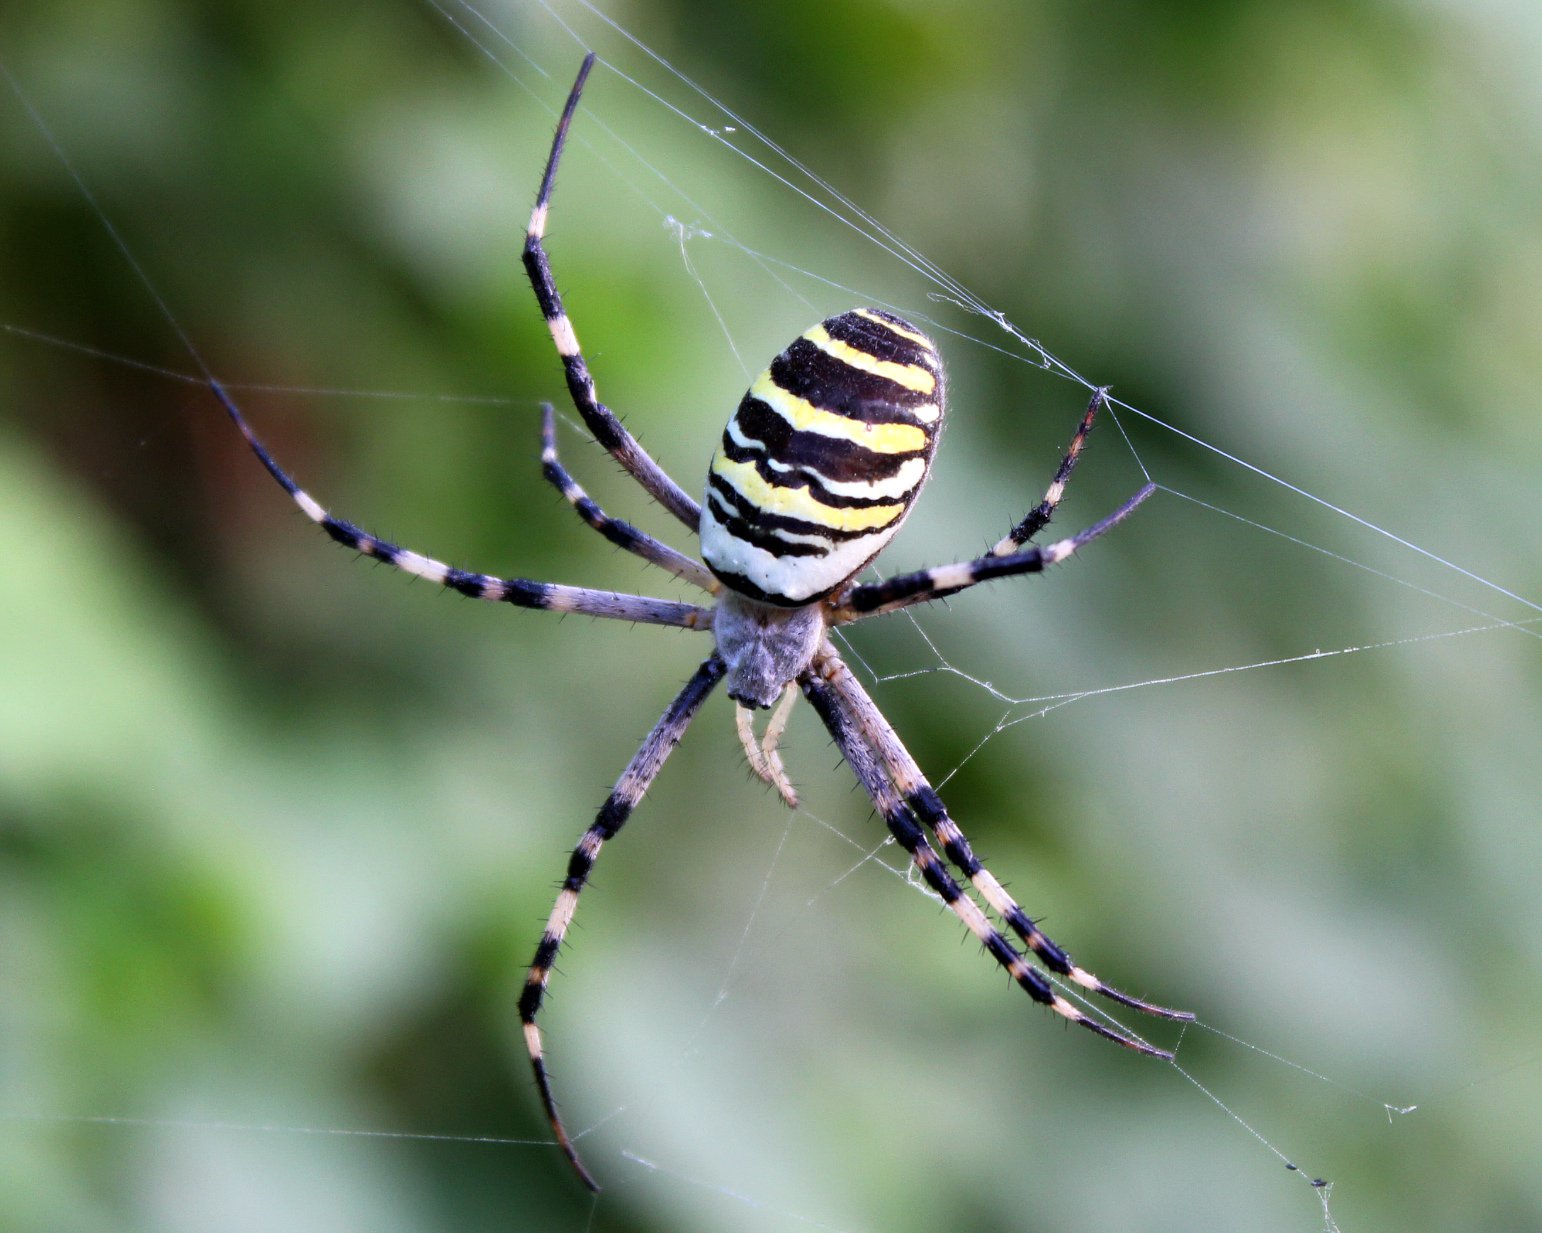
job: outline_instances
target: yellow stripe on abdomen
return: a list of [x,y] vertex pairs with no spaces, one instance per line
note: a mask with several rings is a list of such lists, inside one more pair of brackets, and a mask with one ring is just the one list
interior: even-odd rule
[[822,324],[809,329],[803,337],[820,349],[850,367],[894,382],[904,388],[920,394],[930,395],[936,391],[937,383],[935,375],[927,369],[916,365],[883,360],[832,337]]
[[900,423],[867,423],[821,408],[779,387],[768,372],[762,373],[750,387],[749,394],[769,406],[795,429],[852,442],[876,453],[893,454],[918,452],[927,449],[929,439],[924,429],[916,425]]
[[859,308],[852,311],[852,315],[873,323],[886,330],[919,346],[932,356],[936,356],[935,346],[927,336],[901,323],[896,317],[879,315],[871,309]]
[[771,515],[794,518],[836,531],[849,533],[879,530],[889,525],[906,510],[905,502],[846,508],[829,506],[815,499],[805,487],[784,487],[771,483],[762,477],[753,462],[736,462],[719,453],[713,460],[711,472],[733,487],[736,492],[757,509]]

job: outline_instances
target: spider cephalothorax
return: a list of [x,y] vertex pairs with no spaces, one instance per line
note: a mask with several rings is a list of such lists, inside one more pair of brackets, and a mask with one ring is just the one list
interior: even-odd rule
[[[556,168],[593,57],[583,62],[558,126],[525,242],[523,261],[562,363],[573,404],[594,437],[649,494],[699,538],[705,564],[602,512],[557,459],[553,411],[543,408],[543,473],[589,525],[613,542],[708,594],[703,605],[464,571],[380,539],[333,515],[301,489],[260,443],[224,386],[212,381],[213,391],[258,458],[307,516],[346,547],[468,596],[526,607],[715,633],[715,648],[648,734],[574,850],[520,995],[519,1012],[540,1095],[556,1141],[587,1186],[596,1189],[557,1113],[536,1021],[554,963],[602,845],[617,834],[714,687],[726,679],[749,765],[792,805],[797,801],[776,753],[776,738],[801,690],[925,882],[1029,997],[1067,1019],[1138,1052],[1172,1056],[1072,1004],[1041,969],[1126,1006],[1169,1018],[1192,1017],[1120,993],[1077,965],[1045,935],[979,860],[909,752],[825,636],[832,627],[947,596],[992,578],[1043,571],[1109,530],[1152,493],[1149,485],[1106,518],[1074,536],[1035,548],[1028,542],[1049,523],[1106,394],[1097,390],[1042,501],[984,557],[859,585],[854,578],[894,535],[924,482],[944,413],[944,374],[935,346],[912,325],[880,308],[856,309],[828,319],[799,336],[753,384],[729,422],[709,473],[706,505],[700,506],[663,471],[599,399],[542,246]],[[780,699],[763,737],[754,735],[750,713]]]

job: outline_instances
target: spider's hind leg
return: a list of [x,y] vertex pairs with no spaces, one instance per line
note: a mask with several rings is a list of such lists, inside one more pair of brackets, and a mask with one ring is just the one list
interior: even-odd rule
[[572,402],[591,433],[644,490],[694,533],[700,520],[700,506],[658,464],[623,425],[618,417],[597,398],[594,381],[559,293],[543,242],[557,170],[572,120],[595,56],[591,51],[584,59],[557,125],[537,199],[530,218],[521,259],[561,361]]

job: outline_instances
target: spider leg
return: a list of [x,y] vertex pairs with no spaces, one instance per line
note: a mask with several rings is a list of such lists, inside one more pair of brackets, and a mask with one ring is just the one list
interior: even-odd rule
[[700,512],[698,504],[648,455],[610,409],[597,400],[594,383],[564,308],[542,243],[557,169],[574,112],[596,56],[591,52],[585,57],[559,121],[523,247],[522,260],[564,368],[567,385],[575,407],[601,446],[655,499],[694,532],[699,528]]
[[1091,431],[1098,411],[1107,405],[1107,386],[1094,391],[1091,401],[1043,499],[1012,531],[992,548],[991,555],[1002,556],[1015,554],[1050,522],[1063,496],[1084,445]]
[[567,872],[537,948],[519,1000],[519,1014],[540,1097],[557,1142],[586,1187],[596,1192],[601,1188],[582,1163],[558,1113],[544,1058],[541,1033],[536,1023],[553,964],[577,909],[578,899],[605,841],[616,835],[655,778],[701,706],[727,669],[716,653],[705,660],[646,737],[569,858]]
[[554,412],[551,404],[542,404],[542,455],[543,475],[572,506],[584,522],[614,544],[669,572],[702,590],[713,593],[721,586],[704,565],[623,521],[610,518],[587,494],[558,460]]
[[1040,548],[1031,547],[1005,555],[991,554],[972,560],[896,576],[880,583],[853,586],[831,608],[831,623],[845,623],[944,598],[982,582],[1002,577],[1039,572],[1064,560],[1123,521],[1155,491],[1156,485],[1149,483],[1110,515],[1075,535]]
[[295,482],[266,449],[221,383],[211,380],[210,387],[260,462],[306,516],[340,544],[403,571],[472,598],[507,603],[520,607],[701,630],[711,627],[712,610],[695,605],[621,593],[464,571],[371,535],[350,522],[333,516]]
[[866,743],[874,750],[908,809],[933,831],[948,860],[968,879],[979,895],[1048,969],[1087,989],[1120,1004],[1169,1019],[1192,1020],[1194,1014],[1159,1006],[1119,991],[1073,963],[1066,952],[1046,936],[972,851],[971,845],[891,725],[852,673],[843,666],[828,681]]
[[851,672],[832,650],[825,650],[815,665],[799,678],[800,685],[858,779],[884,818],[889,830],[909,856],[930,889],[937,894],[1009,975],[1033,1000],[1101,1036],[1140,1053],[1170,1059],[1173,1055],[1091,1018],[1059,994],[1044,975],[1028,963],[954,879],[926,837],[913,809],[894,785],[865,736],[861,716],[852,708],[846,688],[836,683]]

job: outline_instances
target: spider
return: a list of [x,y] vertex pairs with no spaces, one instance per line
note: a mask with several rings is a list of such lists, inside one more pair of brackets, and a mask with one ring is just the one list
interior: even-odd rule
[[[1168,1059],[1173,1055],[1083,1013],[1028,958],[1051,973],[1127,1007],[1178,1021],[1194,1017],[1122,993],[1071,961],[986,869],[899,737],[835,650],[829,635],[835,627],[956,594],[989,579],[1039,572],[1066,559],[1125,519],[1154,491],[1148,484],[1107,517],[1071,537],[1037,548],[1029,543],[1051,521],[1107,393],[1096,391],[1041,502],[983,557],[862,584],[854,580],[899,529],[923,484],[945,413],[945,376],[935,345],[911,324],[880,308],[858,308],[827,319],[799,336],[753,383],[729,421],[711,464],[702,506],[668,476],[596,395],[594,383],[560,298],[543,241],[557,165],[595,55],[584,59],[558,122],[521,256],[563,367],[571,399],[591,434],[645,491],[700,539],[700,561],[603,512],[558,461],[552,406],[542,406],[542,474],[588,525],[612,542],[702,591],[711,602],[696,604],[464,571],[381,539],[323,509],[273,458],[222,385],[211,380],[213,392],[258,459],[309,519],[345,547],[467,596],[529,608],[712,633],[714,648],[650,731],[573,851],[520,995],[518,1010],[542,1105],[557,1144],[588,1189],[600,1188],[581,1160],[557,1110],[537,1019],[553,966],[600,851],[619,832],[714,687],[725,681],[749,766],[793,807],[797,802],[776,747],[798,691],[808,700],[921,878],[1031,1000],[1133,1051]],[[774,708],[763,735],[755,735],[753,711]],[[949,865],[966,880],[979,901],[965,891]]]

